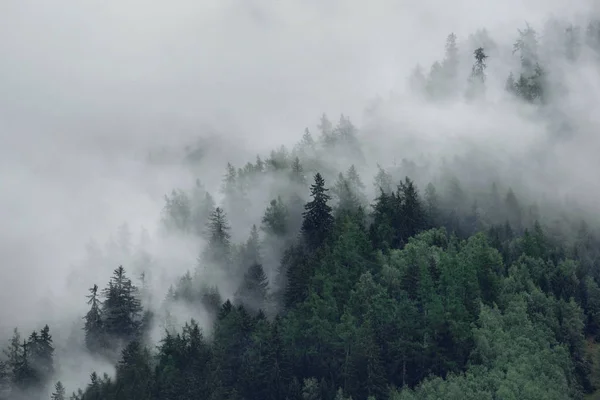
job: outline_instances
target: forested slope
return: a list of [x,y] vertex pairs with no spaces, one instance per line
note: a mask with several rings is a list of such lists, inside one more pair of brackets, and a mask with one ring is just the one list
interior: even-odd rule
[[[561,199],[537,198],[534,190],[523,194],[511,188],[511,182],[485,175],[474,160],[455,158],[432,171],[432,164],[406,159],[396,166],[380,167],[375,178],[360,176],[369,163],[363,152],[365,138],[345,115],[335,125],[323,114],[315,138],[308,129],[293,149],[281,148],[242,166],[227,165],[219,200],[198,181],[191,190],[176,189],[167,197],[162,222],[166,234],[192,237],[204,246],[195,265],[169,290],[159,310],[147,306],[150,293],[143,279],[131,278],[128,265],[117,266],[102,289],[90,281],[88,313],[83,317],[86,351],[116,364],[116,376],[94,374],[85,388],[66,388],[55,380],[52,337],[48,326],[25,337],[16,330],[0,366],[0,399],[33,398],[53,384],[53,400],[226,399],[342,400],[347,399],[578,399],[596,390],[593,353],[586,351],[586,341],[593,344],[600,333],[600,238],[597,224],[589,212]],[[506,90],[525,106],[549,107],[555,88],[544,81],[547,69],[536,57],[536,32],[529,26],[514,44],[522,67],[508,78]],[[416,71],[412,87],[434,102],[456,94],[460,90],[456,36],[449,35],[444,62],[434,64],[428,78]],[[486,50],[483,45],[473,49],[473,63],[464,92],[472,102],[485,95]],[[175,310],[177,305],[206,312],[205,330],[196,320],[182,321]],[[600,24],[591,22],[586,35],[588,52],[600,51]],[[577,46],[565,46],[565,59],[577,60]],[[150,333],[157,326],[163,334],[159,344],[153,343]],[[140,268],[151,274],[151,263]],[[258,207],[263,217],[254,218]]]

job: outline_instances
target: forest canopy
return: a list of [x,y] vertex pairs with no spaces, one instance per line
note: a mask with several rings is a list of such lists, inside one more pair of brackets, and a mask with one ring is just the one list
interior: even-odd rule
[[[600,390],[600,361],[596,345],[600,332],[600,224],[571,202],[537,197],[535,191],[520,191],[479,167],[476,160],[455,157],[433,173],[431,164],[416,159],[377,169],[376,176],[364,176],[368,163],[378,163],[364,155],[366,138],[345,114],[334,122],[323,113],[314,134],[307,128],[293,149],[282,146],[243,165],[225,164],[220,193],[210,193],[198,179],[190,190],[176,188],[166,196],[160,224],[165,235],[188,237],[202,245],[195,264],[164,293],[156,294],[148,287],[145,276],[152,273],[152,262],[141,256],[135,265],[117,264],[103,287],[94,282],[80,293],[89,310],[80,321],[85,353],[115,365],[115,375],[92,373],[86,386],[68,388],[58,379],[61,359],[55,359],[51,327],[44,324],[27,336],[16,328],[0,360],[0,399],[106,400],[167,399],[291,400],[536,399],[581,399]],[[559,73],[556,62],[575,63],[583,57],[600,57],[600,21],[593,21],[584,29],[559,23],[553,42],[541,42],[535,29],[528,25],[518,32],[513,48],[517,66],[505,79],[505,94],[523,107],[534,107],[542,113],[552,108],[564,89],[547,76]],[[443,61],[434,63],[427,74],[418,66],[410,78],[411,90],[431,103],[459,98],[475,103],[485,98],[489,83],[487,70],[497,46],[484,30],[467,40],[469,63],[465,66],[456,34],[447,36]],[[206,321],[181,320],[177,308],[203,310]],[[164,297],[159,308],[151,307],[150,296]],[[158,326],[160,341],[151,336]]]

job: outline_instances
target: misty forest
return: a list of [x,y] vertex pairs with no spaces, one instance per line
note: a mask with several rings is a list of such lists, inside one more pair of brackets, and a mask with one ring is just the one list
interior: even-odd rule
[[[0,399],[105,400],[259,400],[576,399],[600,398],[600,320],[600,219],[594,213],[595,202],[561,188],[561,177],[542,174],[553,165],[553,157],[542,145],[501,165],[494,160],[503,157],[500,150],[493,156],[475,147],[440,158],[421,148],[388,164],[373,156],[373,141],[383,133],[397,137],[394,144],[380,144],[393,153],[398,139],[409,149],[412,140],[386,123],[390,99],[376,99],[365,109],[370,121],[355,127],[352,116],[318,115],[304,127],[289,127],[298,131],[294,146],[282,145],[250,159],[223,159],[221,165],[203,173],[219,180],[219,187],[209,189],[203,179],[192,178],[186,187],[175,187],[165,195],[158,240],[135,243],[129,225],[123,224],[109,247],[88,246],[88,268],[101,269],[104,280],[70,285],[87,311],[74,320],[70,335],[42,319],[33,331],[14,326],[13,337],[3,337],[0,361]],[[587,133],[566,103],[576,64],[591,65],[593,74],[600,71],[600,19],[577,25],[554,19],[543,26],[524,24],[509,43],[497,42],[485,28],[463,38],[452,33],[439,40],[439,60],[429,67],[416,66],[406,85],[412,99],[442,109],[459,103],[472,110],[494,107],[495,100],[510,104],[512,112],[544,129],[543,142],[559,146]],[[157,241],[193,243],[197,258],[162,292],[155,283],[163,280],[152,252]],[[71,352],[99,361],[83,383],[69,377]],[[212,148],[204,142],[187,146],[180,162],[195,172]],[[512,60],[507,74],[494,63],[500,59]]]

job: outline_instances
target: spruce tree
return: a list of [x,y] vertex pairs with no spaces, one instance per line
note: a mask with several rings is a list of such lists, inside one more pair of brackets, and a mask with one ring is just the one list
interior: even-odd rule
[[451,96],[455,94],[457,85],[457,81],[459,65],[459,58],[456,34],[452,33],[447,36],[445,50],[445,57],[441,65],[441,70],[443,78],[443,84],[444,88],[443,93],[444,96]]
[[96,285],[89,289],[90,294],[87,296],[88,300],[87,304],[90,305],[90,309],[84,318],[85,322],[84,328],[85,332],[85,343],[88,350],[92,353],[97,353],[105,346],[103,324],[101,310],[102,303],[98,297],[98,286]]
[[330,197],[327,193],[329,189],[325,188],[325,182],[319,172],[314,177],[315,182],[311,187],[311,194],[312,200],[305,205],[305,211],[303,214],[302,233],[306,244],[315,249],[321,245],[326,239],[333,226],[333,221],[332,210],[328,203]]
[[66,400],[65,389],[61,381],[58,381],[55,385],[54,391],[51,396],[51,400]]
[[54,374],[54,364],[53,360],[54,350],[52,336],[51,337],[49,326],[45,325],[38,336],[29,342],[31,362],[39,378],[41,384],[43,385],[47,384]]
[[486,60],[488,57],[482,47],[478,47],[474,52],[475,62],[472,68],[471,74],[469,80],[469,88],[467,94],[468,98],[475,98],[480,96],[484,94],[485,90],[485,82],[486,78],[485,71],[487,67]]
[[295,156],[294,162],[293,160],[291,168],[290,177],[291,181],[298,185],[302,186],[302,187],[306,185],[306,178],[304,174],[304,170],[299,158]]
[[219,207],[217,207],[210,216],[207,231],[209,237],[206,249],[204,250],[202,261],[205,262],[215,264],[223,268],[229,268],[231,260],[231,242],[230,227],[227,221],[227,217],[224,211]]
[[107,335],[111,340],[120,339],[127,342],[133,339],[140,333],[139,330],[141,324],[142,308],[138,295],[138,289],[126,275],[123,267],[120,266],[114,271],[108,287],[103,290],[104,298],[102,313],[104,317],[104,328]]
[[360,204],[358,198],[355,193],[349,180],[345,178],[343,174],[339,172],[338,178],[332,190],[332,191],[337,199],[337,212],[343,212],[354,211],[358,208]]
[[268,292],[268,280],[261,264],[257,263],[253,263],[248,269],[244,275],[242,283],[236,293],[236,298],[237,302],[243,304],[248,307],[255,310],[264,309],[267,300]]
[[249,265],[257,263],[261,263],[262,258],[261,255],[261,249],[260,240],[257,227],[253,224],[250,236],[245,245],[243,259],[244,265]]
[[270,204],[265,211],[262,221],[261,228],[267,235],[284,237],[287,233],[288,227],[289,212],[280,196],[277,199],[271,200]]

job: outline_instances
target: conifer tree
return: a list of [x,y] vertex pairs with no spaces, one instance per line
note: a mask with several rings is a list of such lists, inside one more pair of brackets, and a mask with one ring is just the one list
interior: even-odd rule
[[315,182],[311,187],[311,194],[312,200],[305,205],[305,211],[303,214],[302,233],[305,241],[311,248],[315,249],[320,246],[327,237],[333,225],[332,209],[328,204],[330,197],[326,192],[330,189],[325,188],[325,182],[319,172],[314,177]]
[[301,186],[302,187],[306,185],[306,178],[304,174],[304,170],[299,158],[295,156],[294,162],[293,160],[291,168],[290,177],[291,181]]
[[196,234],[203,237],[206,237],[206,226],[208,222],[210,216],[216,206],[215,200],[209,192],[206,192],[201,200],[195,205],[193,215],[193,223]]
[[353,211],[357,209],[360,204],[358,198],[355,193],[353,189],[349,180],[344,177],[343,173],[339,172],[338,179],[334,185],[332,191],[337,199],[337,208],[338,212]]
[[21,335],[18,329],[14,328],[12,337],[11,337],[8,348],[3,352],[7,358],[7,362],[6,363],[11,376],[14,378],[17,369],[22,359],[22,355],[23,349],[21,346]]
[[269,283],[261,264],[254,262],[248,269],[244,275],[243,281],[236,293],[236,301],[254,310],[264,309],[267,300]]
[[443,96],[451,96],[455,94],[457,87],[457,83],[459,64],[459,58],[456,34],[452,33],[447,36],[445,47],[445,57],[441,65],[441,71],[443,78]]
[[170,197],[165,194],[165,201],[166,203],[163,210],[163,216],[162,220],[165,227],[170,230],[176,230],[184,232],[188,232],[190,227],[191,217],[191,205],[190,200],[187,194],[180,190],[173,190]]
[[360,177],[353,163],[349,168],[346,174],[346,176],[352,187],[355,191],[359,192],[365,189],[365,186]]
[[32,334],[29,342],[31,363],[36,372],[36,373],[41,384],[44,385],[51,379],[54,373],[54,364],[53,360],[54,350],[52,336],[51,337],[49,326],[46,324],[40,332],[39,336]]
[[287,229],[289,213],[280,196],[277,199],[271,200],[270,205],[268,206],[262,219],[261,229],[268,235],[277,236],[283,236],[287,234]]
[[224,211],[220,207],[216,207],[210,217],[207,229],[209,237],[207,246],[203,254],[203,262],[213,263],[224,268],[229,268],[231,260],[231,242],[230,227],[227,221],[227,217]]
[[141,325],[142,307],[138,295],[138,289],[126,275],[123,267],[121,266],[114,270],[108,286],[103,292],[105,298],[102,310],[104,329],[109,339],[120,339],[127,342],[133,339],[140,333],[139,329]]
[[51,396],[51,400],[66,400],[65,389],[61,381],[58,381],[55,385],[54,390]]
[[257,227],[253,225],[250,235],[244,247],[243,256],[243,262],[245,266],[250,265],[257,263],[261,263],[262,258],[261,255],[261,249],[260,240]]
[[378,172],[375,177],[374,181],[374,185],[377,192],[382,191],[386,194],[389,194],[392,190],[392,178],[390,174],[377,163]]
[[474,98],[483,95],[485,90],[485,82],[486,78],[485,71],[487,67],[486,60],[488,57],[482,47],[478,47],[474,52],[475,62],[472,68],[471,74],[469,80],[469,88],[467,94],[468,98]]
[[98,297],[98,286],[96,285],[89,289],[90,294],[87,296],[88,300],[87,304],[90,305],[90,309],[84,318],[85,322],[84,328],[85,332],[85,343],[88,350],[92,353],[97,353],[105,346],[103,324],[101,310],[102,303]]
[[334,146],[336,142],[335,133],[333,130],[333,126],[325,113],[323,113],[320,119],[320,124],[319,122],[318,128],[321,133],[320,137],[320,141],[322,142],[325,147],[330,147]]

